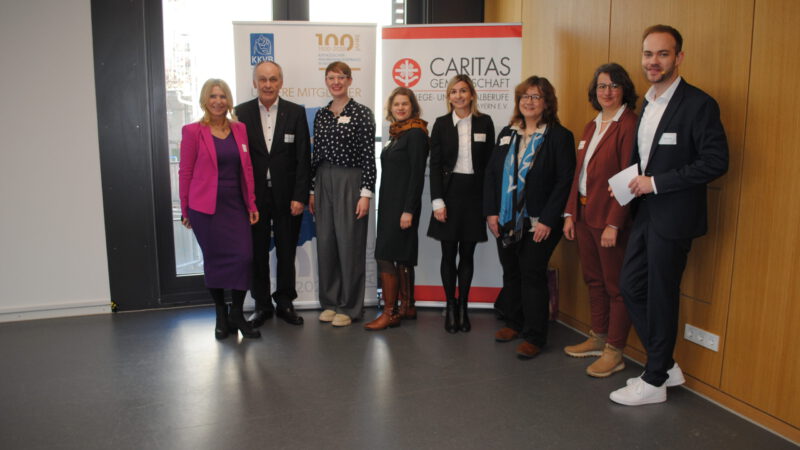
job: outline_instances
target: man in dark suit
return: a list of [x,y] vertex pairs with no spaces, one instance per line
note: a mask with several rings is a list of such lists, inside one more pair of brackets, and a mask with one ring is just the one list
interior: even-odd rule
[[[238,119],[246,125],[255,183],[256,202],[262,219],[253,227],[254,265],[254,275],[251,293],[256,303],[256,309],[250,319],[254,327],[259,327],[274,314],[291,324],[301,325],[304,319],[296,314],[292,302],[297,296],[295,288],[295,253],[304,209],[310,190],[310,143],[305,108],[279,97],[283,82],[283,73],[281,67],[272,61],[260,62],[253,70],[253,83],[258,92],[258,97],[235,107]],[[269,242],[273,235],[277,259],[277,288],[270,298]],[[277,306],[273,309],[272,298]]]
[[640,377],[629,379],[626,386],[611,393],[609,398],[616,403],[634,406],[666,401],[666,387],[681,385],[685,378],[672,358],[677,335],[681,280],[693,239],[707,233],[707,184],[725,173],[728,167],[728,147],[717,102],[706,93],[688,83],[679,76],[678,69],[684,58],[681,33],[669,26],[655,25],[646,30],[643,37],[642,67],[651,86],[646,94],[631,161],[638,165],[641,173],[628,185],[636,198],[632,206],[634,220],[621,274],[620,287],[632,321],[647,353],[645,371]]

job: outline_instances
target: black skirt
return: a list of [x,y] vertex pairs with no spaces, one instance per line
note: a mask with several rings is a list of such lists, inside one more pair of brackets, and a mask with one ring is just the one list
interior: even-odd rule
[[454,241],[483,242],[487,240],[486,225],[482,212],[482,181],[475,174],[465,174],[453,173],[444,199],[447,213],[446,223],[439,222],[432,214],[430,220],[427,235],[432,238],[442,241]]

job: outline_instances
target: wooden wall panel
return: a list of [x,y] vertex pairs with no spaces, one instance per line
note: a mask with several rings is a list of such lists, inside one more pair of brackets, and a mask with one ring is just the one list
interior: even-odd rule
[[486,0],[484,8],[484,22],[489,23],[498,23],[521,22],[522,6],[523,0],[518,0],[498,1]]
[[800,29],[797,25],[800,14],[800,2],[792,0],[756,0],[752,65],[742,181],[741,210],[733,275],[727,345],[722,382],[722,389],[800,429],[800,358],[796,347],[800,317],[800,203],[797,194],[800,190],[800,160],[796,154],[800,139],[800,109],[797,102],[796,85],[800,64],[793,46],[800,40]]
[[538,75],[547,77],[555,87],[559,102],[559,115],[563,124],[575,133],[580,133],[586,123],[596,115],[588,101],[586,90],[595,68],[608,60],[608,43],[610,0],[597,1],[571,0],[554,1],[542,0],[523,1],[522,15],[523,19],[523,72],[525,76]]
[[[692,300],[709,304],[713,294],[713,283],[709,283],[708,280],[713,280],[716,275],[715,271],[717,265],[713,259],[717,253],[716,249],[720,242],[720,233],[716,232],[706,235],[693,241],[691,253],[693,257],[689,259],[684,273],[682,291],[686,297]],[[721,190],[717,187],[711,187],[708,191],[708,218],[720,218],[720,200]],[[709,230],[719,230],[720,223],[709,223]],[[701,327],[708,324],[694,323]]]

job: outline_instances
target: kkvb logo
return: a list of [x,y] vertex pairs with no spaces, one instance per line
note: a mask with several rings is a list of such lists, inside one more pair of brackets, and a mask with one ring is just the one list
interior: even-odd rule
[[274,61],[274,33],[250,33],[250,40],[251,58],[250,63],[252,67],[264,61]]
[[416,85],[420,81],[422,72],[419,63],[410,58],[402,58],[395,63],[392,69],[392,79],[398,86],[410,88]]

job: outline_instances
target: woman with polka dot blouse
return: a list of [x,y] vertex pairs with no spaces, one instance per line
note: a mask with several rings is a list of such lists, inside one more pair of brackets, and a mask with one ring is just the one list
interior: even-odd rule
[[319,300],[323,310],[319,317],[320,322],[331,322],[333,326],[346,326],[363,315],[366,263],[366,245],[369,204],[374,191],[376,174],[375,161],[375,122],[372,110],[350,98],[348,90],[352,82],[351,69],[346,63],[337,61],[330,64],[325,71],[325,83],[333,99],[327,106],[318,110],[314,122],[314,142],[312,158],[312,192],[309,199],[310,210],[315,216],[318,254]]
[[[459,74],[450,80],[447,87],[447,101],[448,113],[436,119],[432,130],[430,149],[430,190],[433,210],[427,235],[441,242],[442,256],[440,271],[447,302],[445,328],[448,333],[468,332],[471,328],[467,313],[469,292],[473,274],[473,256],[476,244],[487,240],[485,220],[481,210],[484,172],[494,144],[494,126],[490,117],[479,112],[474,84],[467,75]],[[456,298],[456,282],[458,282],[458,295]]]

